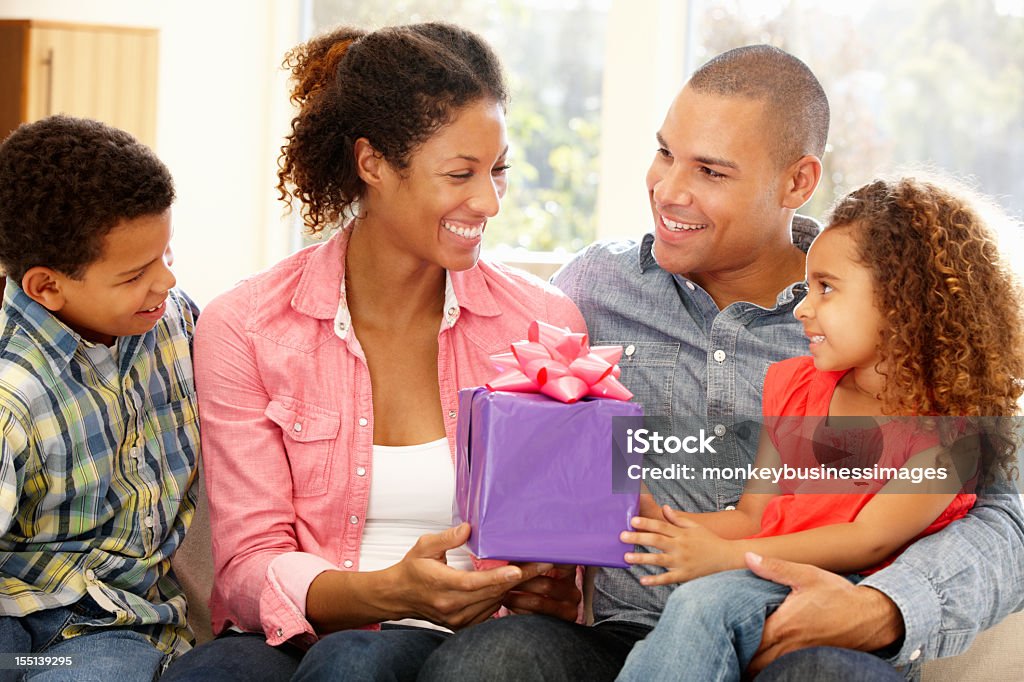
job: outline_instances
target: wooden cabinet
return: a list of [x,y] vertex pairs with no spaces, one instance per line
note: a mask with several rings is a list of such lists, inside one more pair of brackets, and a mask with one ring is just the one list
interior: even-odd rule
[[37,120],[51,114],[60,113],[97,119],[126,130],[151,147],[155,145],[158,30],[150,29],[89,25],[30,20],[0,20],[0,137],[4,137],[20,123]]

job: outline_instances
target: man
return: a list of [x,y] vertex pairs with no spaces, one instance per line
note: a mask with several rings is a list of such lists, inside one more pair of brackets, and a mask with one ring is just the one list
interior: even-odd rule
[[[598,243],[579,254],[554,279],[576,302],[588,323],[592,343],[623,345],[622,378],[648,413],[671,421],[698,418],[719,437],[709,466],[740,467],[753,460],[758,431],[742,427],[743,418],[759,417],[763,377],[769,363],[807,352],[807,342],[792,312],[804,294],[804,258],[818,225],[794,214],[812,195],[819,181],[829,122],[828,102],[818,81],[802,61],[767,45],[727,51],[698,70],[675,99],[657,136],[658,151],[646,177],[655,228],[640,241]],[[757,672],[787,652],[814,646],[844,647],[812,650],[777,662],[765,672],[776,679],[877,679],[905,665],[911,673],[923,659],[956,654],[965,649],[976,634],[1022,606],[1024,594],[1024,513],[1015,494],[986,494],[965,519],[911,547],[894,564],[854,586],[841,577],[813,567],[769,559],[751,567],[758,575],[793,587],[793,592],[767,622],[761,648],[750,667]],[[642,586],[640,578],[656,569],[637,565],[630,570],[600,569],[596,578],[592,629],[538,615],[494,620],[458,634],[427,662],[424,675],[470,676],[484,674],[505,679],[614,679],[633,645],[653,628],[672,588]],[[691,511],[722,510],[737,501],[744,481],[647,481],[656,502]],[[519,607],[541,613],[556,613],[554,605],[570,596],[562,581],[535,582],[535,595]]]

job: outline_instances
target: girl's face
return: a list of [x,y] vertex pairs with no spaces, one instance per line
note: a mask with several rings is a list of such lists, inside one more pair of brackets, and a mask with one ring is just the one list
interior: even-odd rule
[[413,151],[407,168],[402,173],[388,167],[379,194],[380,201],[374,208],[386,226],[383,238],[392,240],[397,248],[412,254],[421,261],[437,264],[448,270],[459,271],[471,268],[477,261],[487,220],[497,214],[506,189],[508,145],[503,108],[498,102],[481,100],[461,108],[453,120]]
[[809,250],[806,263],[807,295],[794,311],[795,316],[803,325],[816,368],[823,371],[862,370],[874,373],[879,360],[880,333],[883,327],[883,319],[874,302],[874,284],[871,272],[857,260],[857,248],[849,228],[831,228],[824,231],[817,237]]

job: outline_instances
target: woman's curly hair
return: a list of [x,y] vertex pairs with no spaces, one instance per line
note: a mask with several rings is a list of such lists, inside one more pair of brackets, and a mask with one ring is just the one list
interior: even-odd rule
[[354,27],[339,27],[289,51],[282,65],[292,73],[291,101],[300,108],[291,123],[291,132],[280,152],[277,190],[290,209],[293,196],[302,202],[302,218],[309,233],[314,234],[352,214],[365,189],[356,169],[354,146],[357,139],[365,137],[394,169],[406,169],[412,152],[442,127],[452,122],[458,109],[485,98],[506,105],[507,93],[500,63],[488,45],[472,32],[442,22],[383,28],[369,33]]
[[[1010,417],[1019,413],[1018,401],[1024,391],[1024,311],[1021,285],[998,249],[994,233],[980,215],[977,200],[966,190],[950,183],[906,177],[894,180],[877,180],[859,188],[837,202],[830,213],[828,229],[850,229],[857,245],[859,259],[873,274],[876,305],[884,318],[879,361],[887,380],[881,397],[885,413],[899,415]],[[984,427],[992,452],[987,455],[982,469],[991,473],[994,465],[1011,474],[1016,449],[1012,420],[1003,418],[998,428]],[[990,424],[993,420],[974,420]]]

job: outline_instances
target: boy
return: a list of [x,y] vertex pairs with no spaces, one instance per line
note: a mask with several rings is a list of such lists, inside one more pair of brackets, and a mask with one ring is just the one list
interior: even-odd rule
[[172,657],[191,648],[184,594],[170,571],[170,557],[181,542],[195,510],[194,477],[200,448],[190,349],[197,308],[184,294],[173,290],[170,207],[175,195],[169,171],[151,151],[128,134],[95,121],[56,116],[19,127],[0,146],[0,269],[8,275],[0,317],[0,613],[0,681],[41,673],[40,664],[56,665],[45,679],[154,679]]

